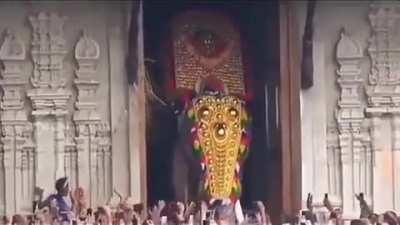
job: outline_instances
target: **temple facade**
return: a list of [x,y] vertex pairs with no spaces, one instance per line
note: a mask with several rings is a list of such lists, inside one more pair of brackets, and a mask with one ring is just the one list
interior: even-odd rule
[[[1,1],[0,6],[0,56],[1,68],[0,129],[0,214],[28,213],[32,210],[36,187],[44,188],[47,194],[54,192],[54,180],[67,175],[73,187],[81,186],[87,192],[90,205],[94,206],[107,203],[117,195],[132,197],[136,203],[147,201],[146,120],[146,90],[143,9],[139,2],[21,2]],[[276,167],[279,180],[273,178],[263,181],[266,185],[277,182],[282,185],[282,200],[300,199],[301,207],[294,204],[290,209],[305,207],[308,192],[313,194],[315,207],[322,207],[323,194],[328,193],[333,204],[343,208],[346,217],[358,217],[360,209],[355,195],[362,192],[375,212],[400,209],[400,2],[382,2],[350,1],[327,2],[319,1],[315,10],[313,48],[314,85],[295,94],[299,99],[299,129],[290,131],[300,135],[301,146],[276,145],[278,150],[287,149],[276,158],[282,162]],[[265,85],[265,107],[277,106],[276,115],[267,114],[266,118],[276,118],[276,127],[285,126],[284,114],[293,109],[282,107],[288,89]],[[300,1],[292,4],[298,23],[298,34],[291,34],[300,44],[306,16],[306,3]],[[294,151],[299,151],[290,159],[298,162],[299,176],[284,172],[286,164],[291,165],[297,162],[284,160]],[[135,65],[136,80],[133,84],[128,82],[127,62]],[[229,85],[239,92],[244,92],[244,85],[236,87],[234,78]],[[137,28],[133,39],[129,31],[133,21]],[[177,82],[186,85],[185,74],[181,73]],[[136,48],[129,48],[129,41],[137,41]],[[240,69],[240,84],[247,79]],[[268,71],[273,75],[282,72]],[[296,171],[297,166],[287,166]],[[128,58],[134,52],[135,57]],[[273,135],[265,138],[269,141]],[[266,127],[275,125],[268,123]]]
[[44,188],[46,194],[54,192],[54,180],[63,176],[69,176],[72,187],[81,186],[86,190],[91,205],[103,204],[109,200],[114,192],[127,196],[140,196],[140,161],[138,155],[140,145],[135,144],[135,148],[128,148],[136,139],[129,137],[128,121],[138,124],[140,117],[135,113],[134,118],[130,118],[129,100],[135,104],[135,99],[129,99],[125,62],[129,24],[128,3],[52,2],[1,2],[0,7],[0,26],[1,34],[0,59],[2,66],[0,86],[2,90],[1,106],[0,195],[0,214],[27,213],[32,211],[35,187]]
[[[309,89],[301,91],[302,155],[302,200],[306,201],[307,193],[314,193],[314,198],[321,206],[325,193],[329,193],[330,198],[334,204],[343,208],[347,217],[358,218],[360,211],[359,202],[354,195],[363,192],[367,201],[378,214],[390,209],[398,211],[400,206],[399,179],[400,169],[398,160],[399,154],[399,125],[398,102],[399,69],[398,65],[399,55],[399,4],[395,2],[359,2],[318,3],[315,11],[314,62],[314,86]],[[305,18],[305,5],[298,4],[298,16]]]

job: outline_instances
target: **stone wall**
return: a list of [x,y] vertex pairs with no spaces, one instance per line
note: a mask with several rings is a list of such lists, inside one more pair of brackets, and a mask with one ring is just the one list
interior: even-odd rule
[[128,11],[130,7],[127,2],[27,2],[2,2],[0,4],[0,32],[2,32],[0,46],[0,60],[2,65],[0,86],[2,90],[0,109],[1,136],[0,163],[0,214],[22,213],[32,211],[34,187],[38,186],[45,189],[46,194],[54,191],[54,180],[62,176],[69,176],[72,187],[81,186],[87,191],[91,205],[102,204],[109,200],[115,190],[124,196],[131,194],[133,176],[129,173],[128,102],[128,88],[125,67],[127,43]]
[[[329,193],[332,200],[336,205],[341,206],[349,217],[358,216],[359,206],[355,197],[356,193],[363,192],[376,212],[392,209],[400,210],[400,164],[398,158],[399,133],[398,92],[400,82],[399,67],[399,52],[400,4],[396,2],[378,2],[350,1],[348,2],[318,2],[315,13],[314,64],[315,85],[310,89],[301,92],[302,110],[302,135],[303,201],[307,199],[307,193],[314,193],[316,204],[320,206],[324,193]],[[296,4],[302,30],[304,27],[305,2]]]

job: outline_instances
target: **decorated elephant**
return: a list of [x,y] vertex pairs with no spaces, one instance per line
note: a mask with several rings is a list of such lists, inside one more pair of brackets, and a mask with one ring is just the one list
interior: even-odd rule
[[[235,200],[239,198],[241,193],[241,167],[246,157],[249,147],[249,118],[245,107],[245,102],[239,97],[228,94],[226,87],[220,80],[212,76],[199,80],[196,86],[196,95],[185,98],[179,118],[179,126],[180,136],[175,150],[176,154],[175,161],[174,179],[176,196],[178,200],[202,200],[225,199],[229,198]],[[186,167],[188,172],[186,174],[183,167]]]

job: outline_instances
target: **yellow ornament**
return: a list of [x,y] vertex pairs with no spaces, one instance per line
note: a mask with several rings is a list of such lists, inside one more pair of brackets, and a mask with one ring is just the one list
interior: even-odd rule
[[242,104],[238,104],[242,101],[235,96],[216,96],[206,95],[198,98],[193,108],[197,125],[201,127],[202,135],[198,135],[198,142],[195,141],[195,149],[198,144],[207,160],[206,165],[209,170],[209,175],[206,181],[210,188],[209,193],[210,197],[217,199],[228,198],[231,196],[232,188],[236,188],[235,177],[235,170],[239,155],[243,150],[243,146],[241,145],[242,131],[239,125],[244,115],[244,110]]

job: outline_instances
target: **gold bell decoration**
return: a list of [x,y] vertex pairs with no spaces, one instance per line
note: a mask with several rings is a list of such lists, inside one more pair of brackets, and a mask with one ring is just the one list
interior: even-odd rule
[[241,191],[238,168],[240,168],[240,164],[243,160],[244,154],[248,149],[249,142],[245,140],[246,136],[246,127],[248,123],[246,122],[248,118],[243,101],[235,96],[225,95],[204,95],[194,99],[192,108],[188,112],[189,116],[195,121],[194,138],[193,148],[202,161],[205,166],[205,187],[202,188],[207,192],[209,197],[215,199],[238,198]]

